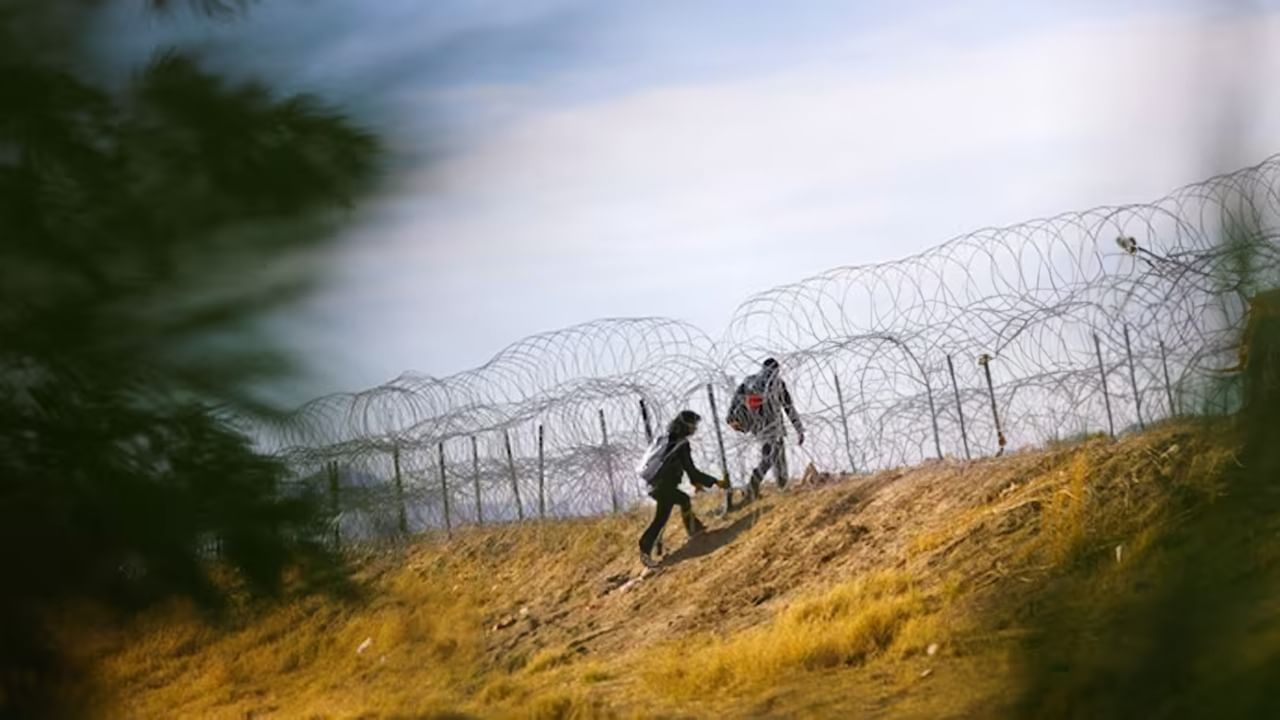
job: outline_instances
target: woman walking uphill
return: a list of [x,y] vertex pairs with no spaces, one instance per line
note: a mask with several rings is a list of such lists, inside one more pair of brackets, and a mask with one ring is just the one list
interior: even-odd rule
[[656,564],[651,554],[655,543],[675,506],[679,506],[686,530],[691,537],[704,531],[703,525],[693,514],[690,497],[678,488],[683,475],[687,475],[695,488],[728,487],[728,478],[719,480],[697,469],[692,460],[689,439],[696,431],[701,417],[691,410],[683,410],[672,420],[664,437],[657,438],[646,455],[638,471],[651,487],[649,494],[657,503],[654,518],[639,540],[642,563],[651,568]]

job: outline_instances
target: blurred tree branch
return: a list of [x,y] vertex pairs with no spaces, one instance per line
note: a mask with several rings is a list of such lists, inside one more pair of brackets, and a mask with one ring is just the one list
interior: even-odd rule
[[[314,285],[314,277],[285,268],[293,252],[328,240],[349,205],[369,190],[376,168],[378,142],[312,97],[278,97],[260,83],[230,84],[178,52],[160,54],[120,93],[96,87],[74,63],[85,2],[56,6],[0,0],[0,406],[0,554],[7,590],[0,601],[0,715],[35,716],[50,713],[60,673],[67,671],[43,626],[48,608],[85,598],[133,608],[177,592],[216,606],[225,588],[213,582],[209,548],[254,592],[275,592],[286,565],[322,567],[334,560],[321,542],[325,512],[304,487],[289,486],[282,462],[260,454],[214,407],[244,415],[271,411],[253,398],[252,383],[284,375],[289,359],[247,329],[263,312],[299,297]],[[245,2],[193,2],[209,15],[244,9]]]

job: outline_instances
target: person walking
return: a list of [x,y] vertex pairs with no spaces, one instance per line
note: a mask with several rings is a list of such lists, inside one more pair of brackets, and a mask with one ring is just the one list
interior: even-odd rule
[[719,480],[699,470],[693,463],[689,440],[696,432],[701,416],[690,410],[682,410],[670,423],[665,435],[655,439],[638,468],[640,475],[651,487],[649,494],[657,503],[653,519],[638,541],[642,561],[648,568],[657,566],[651,552],[673,509],[679,507],[686,531],[691,538],[706,530],[693,512],[690,496],[678,488],[683,476],[687,476],[696,489],[715,487],[728,488],[728,477]]
[[763,363],[760,371],[744,380],[738,387],[730,407],[728,422],[735,430],[752,434],[760,445],[760,460],[750,476],[750,493],[753,498],[760,497],[760,487],[764,477],[772,468],[779,488],[784,489],[788,481],[788,472],[785,443],[787,430],[783,414],[797,432],[797,446],[803,446],[805,438],[804,427],[785,382],[780,375],[780,365],[776,359],[768,358]]

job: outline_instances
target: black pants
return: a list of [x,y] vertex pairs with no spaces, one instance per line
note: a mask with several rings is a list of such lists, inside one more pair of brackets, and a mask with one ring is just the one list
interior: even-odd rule
[[682,517],[687,532],[692,535],[700,528],[700,524],[694,516],[692,510],[690,496],[679,490],[674,490],[667,492],[657,492],[650,494],[657,502],[654,518],[642,535],[639,541],[640,551],[646,554],[652,552],[655,543],[669,519],[672,509],[676,506],[680,507]]
[[758,490],[760,483],[768,472],[773,468],[779,488],[785,487],[788,477],[785,443],[783,438],[772,438],[764,440],[761,446],[761,454],[759,464],[753,469],[750,482],[753,490]]

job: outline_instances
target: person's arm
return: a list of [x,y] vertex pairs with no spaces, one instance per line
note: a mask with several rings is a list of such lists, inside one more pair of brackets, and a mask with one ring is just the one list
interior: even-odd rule
[[677,452],[679,461],[684,472],[691,482],[696,486],[707,488],[717,485],[717,479],[699,470],[694,464],[692,459],[691,448],[687,442],[682,444]]
[[726,415],[725,422],[736,431],[741,432],[745,430],[745,424],[741,417],[735,417],[746,393],[745,387],[745,383],[738,385],[732,398],[729,405],[729,409]]
[[797,443],[803,445],[805,437],[803,425],[799,415],[794,406],[793,401],[785,382],[781,383],[783,406],[787,416],[798,434]]

